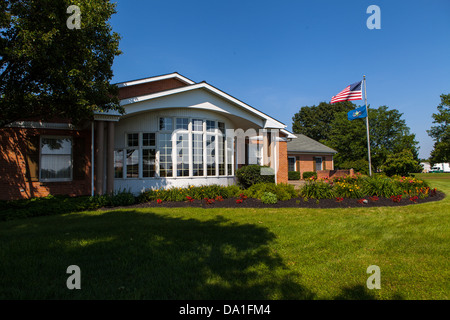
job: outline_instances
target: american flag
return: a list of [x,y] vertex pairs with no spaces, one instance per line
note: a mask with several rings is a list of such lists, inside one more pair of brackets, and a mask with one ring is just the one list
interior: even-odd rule
[[331,104],[334,103],[342,101],[357,100],[362,100],[362,92],[361,85],[362,81],[351,84],[351,85],[348,86],[343,90],[335,96],[333,96],[331,100]]

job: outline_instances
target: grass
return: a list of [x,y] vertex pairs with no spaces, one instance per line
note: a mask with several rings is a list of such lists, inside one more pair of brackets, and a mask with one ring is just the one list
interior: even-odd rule
[[[168,208],[130,209],[84,212],[0,222],[0,299],[445,299],[450,299],[450,205],[450,197],[441,201],[395,208],[327,209],[233,209]],[[366,288],[367,268],[371,265],[378,265],[381,271],[381,290],[370,290]],[[66,285],[68,265],[78,265],[81,270],[81,290],[68,290]],[[419,177],[450,195],[450,179],[434,174]]]

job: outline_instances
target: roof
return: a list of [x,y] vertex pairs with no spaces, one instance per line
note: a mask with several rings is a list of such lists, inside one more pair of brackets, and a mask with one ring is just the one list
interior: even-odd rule
[[302,134],[294,134],[297,138],[287,142],[287,149],[288,153],[292,152],[293,153],[312,153],[329,154],[333,154],[338,152],[333,149],[328,147],[321,143]]
[[196,83],[186,78],[175,72],[170,74],[154,77],[124,82],[117,84],[120,87],[130,86],[164,79],[175,78],[182,80],[188,85],[186,86],[138,96],[124,99],[121,100],[121,105],[124,106],[144,101],[172,95],[184,92],[202,89],[214,94],[241,108],[250,112],[265,120],[266,120],[265,128],[274,128],[285,129],[286,125],[283,123],[247,104],[238,99],[211,85],[204,81],[199,83]]

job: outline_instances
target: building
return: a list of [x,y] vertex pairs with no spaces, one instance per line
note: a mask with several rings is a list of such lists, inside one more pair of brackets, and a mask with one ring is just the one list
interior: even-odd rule
[[288,171],[299,171],[301,179],[304,172],[321,171],[323,176],[331,176],[332,171],[334,171],[334,161],[333,156],[338,152],[302,134],[293,134],[297,137],[290,140],[287,144],[288,167]]
[[[197,83],[177,73],[118,83],[120,103],[126,111],[123,115],[113,112],[97,112],[92,122],[75,128],[68,120],[56,120],[51,122],[33,121],[18,121],[0,131],[0,199],[7,200],[59,194],[80,195],[104,194],[127,189],[136,194],[146,189],[153,188],[214,184],[230,185],[235,183],[235,172],[240,166],[253,163],[268,166],[274,169],[276,183],[287,182],[288,163],[287,142],[297,137],[285,129],[286,125],[236,98],[205,82]],[[314,153],[313,157],[321,157],[323,166],[332,166],[332,154]],[[300,162],[308,155],[304,152],[297,155]],[[316,167],[319,162],[315,159]]]

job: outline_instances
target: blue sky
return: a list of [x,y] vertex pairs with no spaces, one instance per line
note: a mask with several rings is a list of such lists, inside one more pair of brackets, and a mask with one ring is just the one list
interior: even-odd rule
[[[351,0],[320,0],[316,1],[294,0],[266,1],[262,0],[192,1],[117,0],[117,12],[110,21],[114,31],[121,35],[120,47],[124,54],[116,58],[113,67],[114,74],[113,83],[177,72],[197,82],[205,81],[256,108],[285,123],[291,131],[293,115],[303,106],[311,106],[330,99],[348,85],[363,79],[366,74],[368,103],[372,107],[386,106],[399,110],[419,142],[421,158],[427,158],[434,143],[425,131],[432,126],[432,115],[440,101],[440,94],[450,94],[450,0],[413,1]],[[366,22],[371,15],[365,12],[370,5],[378,5],[381,12],[381,29],[367,29]],[[359,106],[364,101],[355,101]]]

